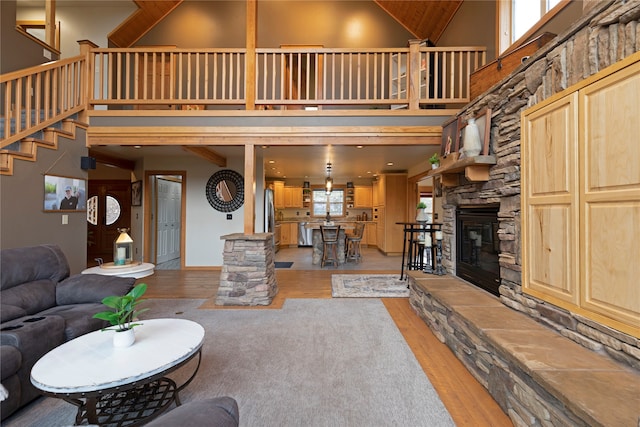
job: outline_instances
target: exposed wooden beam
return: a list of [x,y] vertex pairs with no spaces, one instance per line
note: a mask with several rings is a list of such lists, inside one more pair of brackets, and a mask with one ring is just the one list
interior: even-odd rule
[[437,43],[449,23],[463,2],[463,0],[374,0],[380,7],[416,37],[420,39],[430,39],[433,43]]
[[202,146],[183,146],[182,148],[186,151],[190,152],[197,155],[214,164],[221,167],[226,167],[227,163],[226,157],[225,157],[214,151],[206,147]]
[[100,153],[94,151],[90,149],[88,154],[91,157],[95,158],[97,162],[107,165],[114,166],[124,169],[129,170],[134,170],[136,162],[134,161],[114,157]]
[[113,46],[123,48],[130,47],[134,44],[158,23],[172,11],[181,4],[183,0],[133,0],[139,8],[108,35],[108,40]]

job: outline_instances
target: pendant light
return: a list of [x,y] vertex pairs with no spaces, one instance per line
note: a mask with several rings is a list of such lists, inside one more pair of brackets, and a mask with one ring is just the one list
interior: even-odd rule
[[327,176],[325,180],[325,190],[327,195],[329,195],[332,191],[333,184],[333,180],[331,177],[331,169],[332,165],[329,161],[329,163],[327,163]]

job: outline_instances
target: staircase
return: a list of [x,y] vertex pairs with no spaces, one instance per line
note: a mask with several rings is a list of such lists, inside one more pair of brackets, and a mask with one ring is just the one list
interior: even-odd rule
[[69,118],[61,121],[36,133],[32,136],[27,137],[15,142],[0,150],[0,175],[13,175],[13,170],[14,160],[19,160],[35,162],[39,148],[58,149],[58,139],[61,137],[73,140],[76,138],[76,132],[78,128],[86,130],[89,125],[74,118]]

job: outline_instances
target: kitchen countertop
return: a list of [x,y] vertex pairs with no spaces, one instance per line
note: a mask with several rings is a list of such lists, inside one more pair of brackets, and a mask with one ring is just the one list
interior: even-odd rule
[[[289,218],[285,219],[276,221],[276,223],[294,223],[305,222],[315,224],[324,224],[324,221],[322,220],[299,219],[294,219]],[[376,221],[371,220],[363,221],[359,221],[355,219],[342,219],[333,221],[335,224],[352,223],[359,222],[372,223]]]

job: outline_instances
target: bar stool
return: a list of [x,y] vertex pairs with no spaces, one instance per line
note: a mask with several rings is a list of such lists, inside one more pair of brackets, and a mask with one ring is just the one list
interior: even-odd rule
[[340,228],[340,226],[328,226],[320,225],[321,234],[323,242],[323,254],[321,262],[321,267],[330,262],[337,267],[339,263],[338,258],[338,239]]
[[346,255],[346,260],[348,261],[352,260],[356,262],[360,262],[361,258],[361,243],[363,236],[365,225],[365,223],[358,222],[356,223],[354,233],[351,235],[347,236],[346,243],[347,252]]

